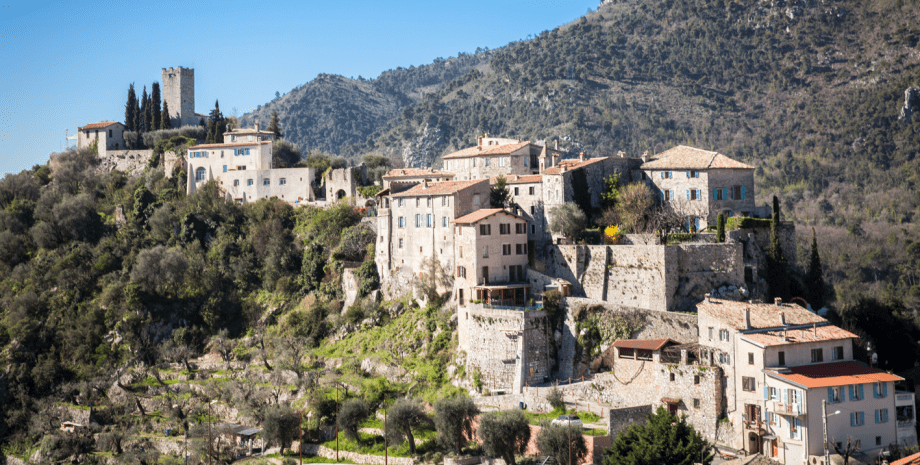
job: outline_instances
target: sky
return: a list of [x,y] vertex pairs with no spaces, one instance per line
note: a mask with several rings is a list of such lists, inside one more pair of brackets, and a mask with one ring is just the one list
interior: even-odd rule
[[276,92],[284,93],[315,78],[320,73],[372,78],[389,69],[422,65],[463,52],[472,53],[479,47],[496,48],[572,21],[598,6],[598,0],[467,0],[459,2],[433,1],[229,1],[74,1],[0,0],[0,176],[47,162],[49,154],[65,148],[65,130],[72,136],[78,127],[95,121],[123,121],[128,87],[133,81],[138,95],[161,77],[161,69],[179,66],[195,68],[196,113],[207,114],[217,99],[224,115],[240,115],[272,100]]

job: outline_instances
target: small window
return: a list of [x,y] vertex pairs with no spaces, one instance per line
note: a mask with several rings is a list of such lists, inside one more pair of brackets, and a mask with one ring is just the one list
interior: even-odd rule
[[835,346],[832,350],[832,359],[835,360],[842,360],[844,357],[844,347],[842,346]]
[[404,245],[404,239],[402,238],[400,238],[398,244],[398,248],[402,249]]
[[694,408],[699,409],[701,404],[700,401],[700,399],[696,398],[693,399],[693,404]]
[[676,378],[675,373],[671,372],[673,373],[670,373],[670,381],[673,382],[677,379]]
[[881,444],[881,436],[876,436],[875,439],[875,444],[876,446],[880,446]]
[[839,387],[833,387],[829,388],[829,401],[835,403],[837,403],[841,402],[841,388]]
[[263,186],[269,186],[270,184],[270,180],[269,178],[265,178],[264,180],[263,178]]
[[514,194],[515,196],[519,196],[520,195],[519,192],[519,187],[514,187]]
[[502,244],[502,255],[511,255],[511,244]]
[[516,223],[515,226],[515,233],[518,234],[525,234],[526,232],[526,225],[523,223]]
[[240,183],[238,179],[236,180],[234,180],[233,184],[236,188],[237,185],[238,187]]
[[484,166],[486,166],[486,167],[490,166],[490,158],[485,158],[484,161]]
[[699,385],[700,383],[700,376],[698,375],[694,375],[694,385]]
[[781,366],[785,366],[785,355],[784,351],[779,351],[778,354],[778,365]]
[[811,349],[811,362],[814,363],[818,363],[823,362],[823,349],[821,348],[814,348],[816,349]]
[[286,178],[280,178],[279,181],[279,185],[285,185],[286,183]]
[[712,340],[713,338],[714,332],[714,328],[712,327],[708,327],[708,336],[709,340]]
[[500,225],[500,234],[502,235],[506,235],[510,234],[511,227],[510,229],[511,224],[503,223],[501,224]]
[[754,353],[750,353],[749,351],[748,356],[748,364],[750,365],[754,365]]
[[486,235],[490,235],[491,233],[491,225],[487,224],[481,224],[479,227],[480,231],[480,235],[484,236]]
[[535,225],[532,224],[531,227],[531,234],[535,234]]
[[531,187],[527,188],[529,189],[529,195],[533,196],[535,193],[535,188],[531,186]]
[[473,197],[473,202],[475,206],[479,206],[480,204],[480,196],[479,194],[475,194]]
[[253,179],[248,179],[247,182],[247,186],[252,186],[254,182],[253,183]]
[[488,246],[483,246],[482,253],[482,257],[484,258],[488,258],[489,256],[489,250]]
[[750,392],[754,392],[756,388],[756,383],[754,377],[750,377],[744,376],[742,379],[742,387],[743,391]]
[[204,181],[206,177],[206,172],[205,168],[201,167],[197,169],[196,168],[195,177],[195,181],[198,182]]
[[405,228],[406,221],[404,216],[400,216],[399,218],[398,216],[398,228]]
[[416,197],[415,199],[416,203],[416,207],[419,207],[420,205],[420,199],[421,201],[420,197]]

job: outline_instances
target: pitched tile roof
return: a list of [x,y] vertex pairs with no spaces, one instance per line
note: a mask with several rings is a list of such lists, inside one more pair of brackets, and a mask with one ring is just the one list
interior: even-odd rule
[[793,329],[785,331],[785,339],[783,330],[779,330],[757,333],[744,334],[742,337],[764,347],[792,344],[807,342],[839,340],[844,339],[857,338],[857,335],[848,331],[833,325],[826,325],[813,328]]
[[422,176],[442,176],[455,177],[454,173],[436,170],[429,168],[425,169],[415,168],[403,168],[399,169],[394,169],[386,173],[383,177],[413,176],[411,177]]
[[[542,183],[542,175],[504,175],[507,184],[514,184],[537,183]],[[497,180],[498,176],[490,177],[490,184],[495,184]]]
[[124,125],[122,123],[115,121],[110,121],[106,122],[91,123],[77,129],[80,130],[99,129],[106,128],[113,125],[118,124]]
[[[215,148],[236,147],[258,145],[260,142],[237,142],[235,143],[227,143],[205,144],[198,145],[192,146],[187,149],[191,150],[196,149],[211,148]],[[273,142],[269,141],[262,141],[261,144],[264,145],[269,145]]]
[[739,162],[719,153],[681,145],[674,147],[659,154],[652,160],[642,165],[641,169],[727,169],[731,168],[740,169],[753,169],[752,166]]
[[784,369],[770,368],[763,370],[773,376],[810,388],[817,388],[867,383],[900,381],[904,378],[888,373],[876,368],[871,368],[860,362],[854,361],[844,361],[814,365],[806,365]]
[[893,462],[889,465],[920,465],[920,451],[918,453],[908,456]]
[[561,167],[565,166],[567,171],[571,171],[580,168],[599,162],[606,160],[606,157],[599,157],[597,158],[592,158],[584,160],[574,159],[568,159],[560,161],[558,165],[550,168],[545,169],[542,173],[545,174],[558,174],[562,173]]
[[677,344],[676,342],[668,338],[662,338],[660,339],[633,339],[617,340],[613,342],[612,346],[620,348],[630,348],[644,350],[659,350],[669,343]]
[[456,181],[449,181],[422,183],[416,185],[404,191],[392,194],[395,196],[407,196],[436,195],[451,194],[481,183],[488,187],[488,179],[480,179],[478,180]]
[[243,135],[254,134],[275,135],[272,131],[261,130],[257,130],[253,128],[238,128],[230,131],[227,131],[222,134],[227,135]]
[[481,209],[456,219],[452,221],[452,223],[465,224],[472,224],[498,213],[503,213],[522,220],[525,219],[506,210],[498,208],[493,208],[489,209]]
[[696,305],[699,316],[707,315],[730,327],[742,331],[746,329],[745,316],[745,311],[750,309],[750,317],[752,329],[782,328],[781,318],[785,316],[786,325],[792,326],[801,325],[808,325],[816,323],[820,325],[826,323],[825,319],[796,304],[784,304],[780,305],[760,303],[741,302],[711,298],[710,300],[701,302]]
[[452,159],[473,157],[480,156],[488,156],[509,154],[531,144],[531,141],[524,141],[513,144],[506,144],[494,146],[474,146],[443,156],[442,159]]

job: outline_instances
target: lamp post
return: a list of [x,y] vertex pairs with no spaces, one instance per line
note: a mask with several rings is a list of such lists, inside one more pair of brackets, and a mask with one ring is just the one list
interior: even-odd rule
[[840,409],[829,415],[827,412],[827,400],[822,400],[822,405],[824,437],[824,445],[825,465],[830,465],[829,459],[828,438],[828,434],[827,417],[836,415],[841,413]]

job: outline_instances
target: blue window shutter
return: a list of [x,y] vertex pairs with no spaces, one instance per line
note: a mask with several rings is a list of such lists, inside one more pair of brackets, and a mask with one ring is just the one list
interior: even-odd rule
[[228,170],[227,165],[223,165],[223,172],[227,172]]
[[670,190],[670,195],[669,195],[671,199],[676,199],[675,195],[675,191],[674,190]]
[[882,398],[887,397],[887,382],[883,383],[883,389]]
[[662,201],[663,201],[667,200],[665,198],[665,193],[663,190],[661,193],[661,197]]
[[856,414],[855,412],[851,412],[850,415],[850,420],[851,426],[856,426]]
[[788,389],[786,388],[784,388],[782,392],[782,400],[783,404],[787,404],[788,402]]
[[884,415],[884,422],[888,422],[889,418],[889,412],[887,408],[885,409],[883,409]]
[[875,412],[875,423],[881,423],[881,411],[878,409],[876,409]]
[[662,170],[661,175],[661,179],[664,179],[665,178],[665,174]]
[[697,189],[696,192],[696,196],[698,200],[701,200],[701,190]]
[[873,395],[875,398],[879,398],[880,396],[880,394],[878,390],[878,385],[877,383],[873,383]]
[[746,198],[745,187],[746,186],[741,186],[741,200],[743,200]]
[[691,177],[689,169],[686,173],[687,178],[690,178]]
[[713,188],[713,200],[716,200],[717,198],[717,193],[718,189],[717,188]]
[[856,400],[854,397],[854,392],[853,385],[848,385],[849,396],[849,400],[852,401]]
[[[764,400],[768,400],[769,398],[768,386],[763,386],[763,394]],[[829,391],[830,393],[830,389],[829,387]]]
[[865,412],[859,412],[858,414],[859,416],[858,421],[859,419],[859,424],[861,425],[865,424],[864,413]]
[[859,384],[858,387],[858,396],[860,400],[864,399],[864,386],[863,384]]
[[688,188],[686,191],[686,199],[689,200],[690,200],[690,191]]
[[801,394],[797,397],[797,401],[799,413],[803,413],[804,410],[803,405],[803,400],[805,392],[804,391],[799,393]]
[[833,389],[832,387],[828,387],[828,402],[830,403],[834,403],[833,396]]

